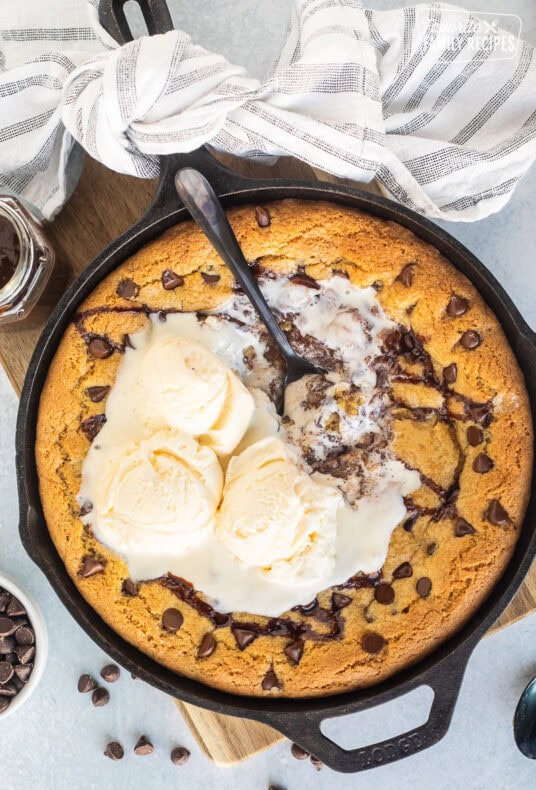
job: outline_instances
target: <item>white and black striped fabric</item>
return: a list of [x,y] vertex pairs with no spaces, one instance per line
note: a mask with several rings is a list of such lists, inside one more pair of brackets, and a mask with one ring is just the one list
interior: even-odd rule
[[509,36],[510,49],[504,58],[491,39],[499,34],[494,23],[485,32],[469,12],[440,2],[383,13],[364,9],[361,0],[296,0],[285,46],[272,75],[262,84],[239,67],[193,43],[184,31],[141,38],[120,48],[99,25],[95,0],[1,0],[0,13],[0,191],[16,193],[46,217],[52,217],[67,198],[79,174],[80,162],[73,140],[110,168],[141,177],[155,177],[160,155],[193,150],[204,144],[241,156],[268,159],[288,154],[337,176],[364,183],[376,179],[387,193],[418,212],[437,218],[471,222],[502,208],[536,157],[536,61],[533,47]]

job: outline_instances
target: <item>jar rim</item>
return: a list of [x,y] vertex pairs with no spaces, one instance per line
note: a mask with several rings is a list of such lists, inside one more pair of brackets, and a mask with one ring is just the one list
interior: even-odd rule
[[0,290],[0,310],[5,307],[9,307],[14,302],[19,291],[25,284],[28,274],[28,265],[30,261],[31,243],[30,235],[20,215],[15,207],[10,205],[11,201],[7,198],[0,201],[0,215],[6,218],[11,224],[17,235],[20,249],[18,262],[10,278]]

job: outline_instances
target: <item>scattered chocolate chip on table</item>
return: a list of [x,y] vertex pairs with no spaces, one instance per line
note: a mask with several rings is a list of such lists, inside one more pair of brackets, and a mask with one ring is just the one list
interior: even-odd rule
[[155,750],[153,745],[144,734],[138,740],[134,748],[134,753],[140,756],[144,756],[150,754]]
[[119,679],[120,675],[120,668],[114,664],[110,664],[103,667],[100,673],[101,677],[107,682],[111,683],[115,682]]
[[93,691],[92,696],[92,702],[95,707],[100,707],[104,706],[109,702],[110,696],[106,688],[98,687]]
[[188,760],[190,756],[189,750],[184,747],[175,747],[172,751],[170,757],[174,765],[181,765],[185,764]]
[[114,761],[117,761],[122,759],[124,755],[124,750],[121,744],[117,741],[113,741],[108,743],[104,752],[104,755]]
[[81,693],[87,693],[96,689],[97,688],[97,684],[95,680],[91,675],[87,674],[82,674],[78,681],[78,691]]

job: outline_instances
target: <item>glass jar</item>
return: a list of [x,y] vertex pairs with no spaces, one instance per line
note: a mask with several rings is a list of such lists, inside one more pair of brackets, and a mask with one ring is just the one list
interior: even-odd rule
[[43,292],[53,268],[55,257],[54,252],[39,223],[22,205],[17,199],[9,196],[0,196],[0,328],[4,325],[21,320],[27,317]]

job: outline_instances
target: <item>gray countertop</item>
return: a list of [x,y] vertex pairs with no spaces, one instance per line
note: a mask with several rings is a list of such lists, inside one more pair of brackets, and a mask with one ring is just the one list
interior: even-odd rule
[[[314,788],[427,788],[536,788],[536,764],[522,757],[513,743],[511,722],[517,698],[530,677],[536,674],[536,614],[482,641],[471,658],[451,727],[445,739],[433,748],[391,766],[379,767],[371,773],[352,776],[339,775],[325,768],[318,774],[310,764],[293,760],[286,742],[234,768],[217,768],[202,755],[170,699],[125,673],[111,689],[110,705],[98,709],[76,691],[77,676],[84,671],[98,673],[107,656],[94,645],[63,608],[38,569],[30,562],[19,543],[17,529],[17,500],[14,463],[14,428],[17,403],[6,377],[0,369],[0,569],[16,577],[41,603],[49,628],[50,654],[44,677],[33,697],[16,713],[0,725],[0,787],[12,790],[79,790],[125,788],[131,790],[177,786],[195,790],[224,789],[263,790],[270,784],[292,790],[309,781]],[[484,262],[506,288],[532,328],[536,329],[536,268],[533,261],[536,244],[536,171],[534,167],[503,212],[478,223],[445,225]],[[250,63],[253,73],[265,73],[283,37],[290,0],[273,0],[262,4],[252,0],[198,0],[197,4],[175,0],[174,20],[209,48],[219,49],[236,62]],[[425,720],[432,695],[427,689],[421,689],[393,703],[326,725],[326,733],[348,748],[363,745],[401,732]],[[496,0],[484,2],[463,1],[468,8],[517,13],[523,18],[525,39],[536,42],[536,6],[532,0]],[[116,737],[128,751],[123,762],[113,763],[102,755],[105,744]],[[136,757],[131,750],[139,734],[146,733],[157,747],[153,756]],[[173,767],[168,756],[173,745],[186,745],[193,754],[186,766]],[[376,9],[411,4],[376,0],[368,4]],[[262,13],[263,29],[253,23]],[[251,32],[244,44],[243,29]]]

